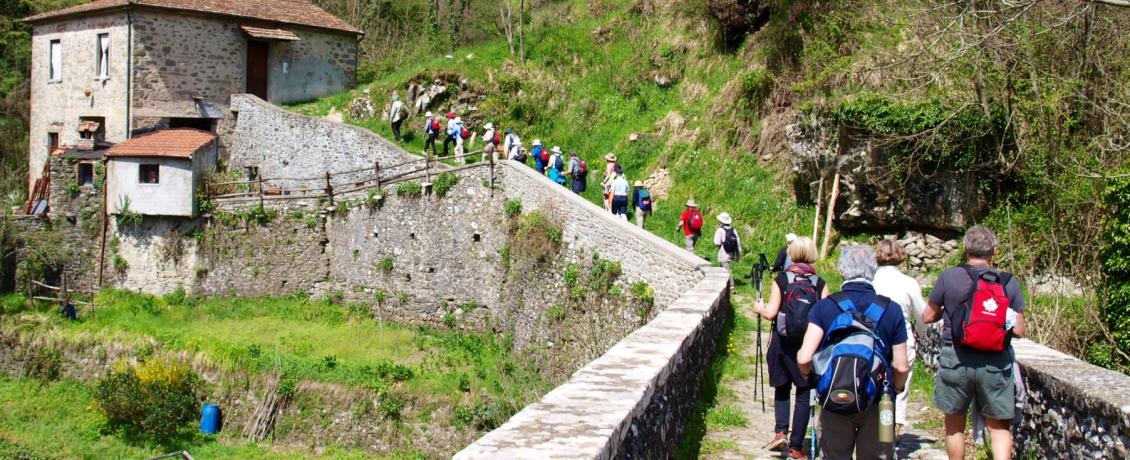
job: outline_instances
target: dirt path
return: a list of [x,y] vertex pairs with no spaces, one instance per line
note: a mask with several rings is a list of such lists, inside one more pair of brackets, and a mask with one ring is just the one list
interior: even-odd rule
[[[730,405],[744,414],[749,420],[748,426],[717,429],[708,427],[703,443],[701,458],[715,460],[777,459],[786,457],[782,452],[764,449],[763,445],[773,436],[774,421],[773,408],[773,389],[764,383],[765,408],[763,412],[760,399],[755,396],[754,372],[751,368],[750,378],[723,380],[720,385],[718,405]],[[898,459],[946,460],[944,449],[935,436],[929,433],[939,417],[927,409],[926,398],[930,396],[918,393],[912,395],[909,409],[910,421],[899,440]],[[736,313],[754,319],[751,297],[737,295],[734,299]],[[750,331],[749,344],[740,352],[750,365],[762,365],[756,358],[756,331]],[[763,348],[768,344],[769,332],[762,332]]]

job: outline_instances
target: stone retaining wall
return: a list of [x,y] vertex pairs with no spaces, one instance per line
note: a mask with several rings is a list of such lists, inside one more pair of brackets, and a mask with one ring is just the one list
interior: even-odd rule
[[[1013,345],[1027,390],[1027,399],[1020,422],[1013,425],[1015,444],[1015,456],[1020,458],[1059,459],[1123,459],[1130,457],[1130,376],[1096,366],[1027,339],[1013,340]],[[936,369],[938,348],[937,327],[928,338],[920,342],[928,346],[919,348],[919,358]]]
[[703,268],[704,279],[683,294],[653,320],[616,344],[612,349],[577,372],[567,382],[521,411],[504,424],[454,456],[458,460],[535,458],[542,459],[586,458],[597,459],[624,458],[656,459],[672,457],[681,438],[702,380],[717,347],[724,324],[729,318],[728,271],[716,268]]

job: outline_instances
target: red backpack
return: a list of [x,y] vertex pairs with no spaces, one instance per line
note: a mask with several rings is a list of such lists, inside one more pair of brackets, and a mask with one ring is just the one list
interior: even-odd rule
[[460,133],[461,138],[466,139],[470,137],[470,132],[466,127],[462,127]]
[[501,144],[502,140],[500,134],[496,131],[493,138],[493,142],[496,146]]
[[433,117],[431,120],[431,131],[432,133],[436,133],[440,132],[441,126],[438,120],[437,120]]
[[578,171],[581,176],[587,175],[588,170],[586,162],[582,159],[577,159],[579,160]]
[[541,161],[543,164],[548,163],[550,156],[548,149],[542,148],[540,155],[541,155]]
[[703,217],[701,213],[697,210],[693,210],[688,220],[689,222],[689,226],[692,230],[696,232],[700,231],[703,225]]
[[1011,275],[1004,272],[987,271],[980,273],[968,264],[962,266],[972,280],[972,286],[966,299],[955,312],[951,322],[953,344],[983,351],[999,352],[1005,349],[1007,334],[1005,328],[1007,313],[1011,304],[1004,289],[1011,279]]

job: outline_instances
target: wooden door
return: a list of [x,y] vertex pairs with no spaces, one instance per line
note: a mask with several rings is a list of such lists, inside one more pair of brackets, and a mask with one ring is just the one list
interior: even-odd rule
[[263,99],[268,101],[268,83],[269,79],[268,62],[268,43],[260,41],[248,41],[247,56],[246,81],[246,91]]

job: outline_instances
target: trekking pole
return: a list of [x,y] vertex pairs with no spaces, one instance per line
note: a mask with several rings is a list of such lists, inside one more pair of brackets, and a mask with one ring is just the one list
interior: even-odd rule
[[[763,413],[766,412],[764,384],[764,377],[765,357],[762,342],[762,317],[760,313],[754,312],[757,316],[756,333],[756,353],[758,358],[757,367],[755,374],[755,397],[757,397],[757,392],[760,391],[760,399]],[[764,253],[760,253],[758,262],[753,267],[754,284],[758,301],[762,301],[762,279],[764,271],[769,267]]]
[[817,435],[818,431],[816,425],[817,420],[816,415],[816,411],[819,405],[819,400],[815,388],[810,391],[810,421],[809,425],[810,429],[810,449],[809,458],[815,460],[818,456],[818,448]]

